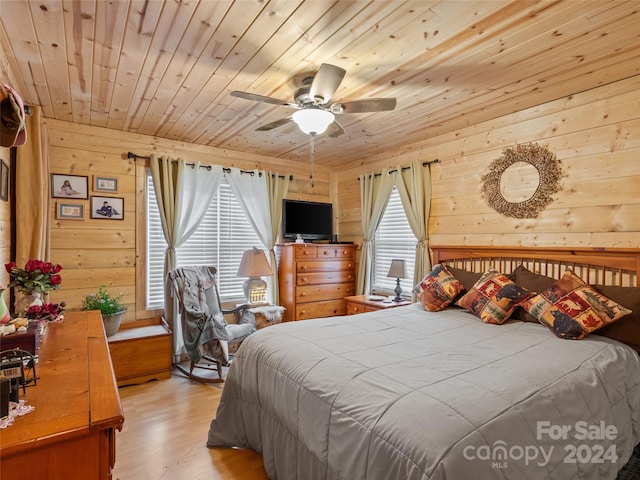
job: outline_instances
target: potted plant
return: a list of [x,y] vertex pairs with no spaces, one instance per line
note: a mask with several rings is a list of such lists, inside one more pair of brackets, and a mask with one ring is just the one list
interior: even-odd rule
[[82,305],[82,310],[99,310],[101,313],[107,337],[114,335],[118,331],[123,315],[126,311],[126,307],[121,302],[123,295],[122,293],[117,296],[112,297],[106,290],[105,286],[101,285],[97,293],[91,293],[84,298]]

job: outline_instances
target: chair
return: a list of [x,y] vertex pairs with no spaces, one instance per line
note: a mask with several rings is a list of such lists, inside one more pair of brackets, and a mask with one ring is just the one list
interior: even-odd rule
[[[186,351],[190,361],[189,370],[175,362],[174,367],[191,379],[201,382],[210,383],[223,382],[222,367],[230,365],[231,357],[229,348],[238,345],[249,335],[256,330],[256,325],[244,319],[251,317],[244,314],[249,305],[242,305],[230,310],[222,310],[218,289],[215,280],[216,268],[209,266],[184,266],[172,270],[167,276],[172,288],[172,292],[177,301],[180,317],[179,324]],[[197,368],[217,371],[219,377],[215,378],[201,376],[193,372]],[[227,323],[223,315],[232,313],[238,323]],[[174,333],[178,330],[175,325],[174,321]]]

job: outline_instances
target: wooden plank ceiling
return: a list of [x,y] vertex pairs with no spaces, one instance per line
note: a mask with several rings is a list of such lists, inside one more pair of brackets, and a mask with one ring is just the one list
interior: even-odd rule
[[268,132],[255,132],[257,127],[292,114],[289,108],[230,97],[229,92],[239,90],[293,101],[293,93],[306,72],[314,72],[323,62],[346,68],[347,74],[331,101],[377,97],[397,97],[395,111],[339,115],[346,133],[338,138],[316,137],[316,161],[332,166],[392,150],[397,151],[422,140],[640,73],[640,1],[604,0],[474,1],[184,0],[7,0],[0,2],[0,40],[9,64],[2,66],[0,81],[8,82],[9,71],[15,72],[14,86],[28,103],[41,106],[45,117],[306,162],[309,158],[309,138],[292,123]]

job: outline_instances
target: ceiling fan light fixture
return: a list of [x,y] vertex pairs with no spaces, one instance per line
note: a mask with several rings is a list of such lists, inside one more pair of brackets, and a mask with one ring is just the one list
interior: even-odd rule
[[334,121],[335,117],[333,113],[319,108],[306,108],[294,112],[292,116],[293,121],[297,124],[302,132],[311,135],[316,135],[324,133],[329,125]]

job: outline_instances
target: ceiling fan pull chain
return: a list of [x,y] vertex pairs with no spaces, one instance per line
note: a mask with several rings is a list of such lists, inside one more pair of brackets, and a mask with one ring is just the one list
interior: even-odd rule
[[314,188],[313,171],[313,165],[315,153],[315,149],[314,140],[315,135],[316,134],[312,133],[309,135],[310,139],[310,173],[309,175],[311,187]]

